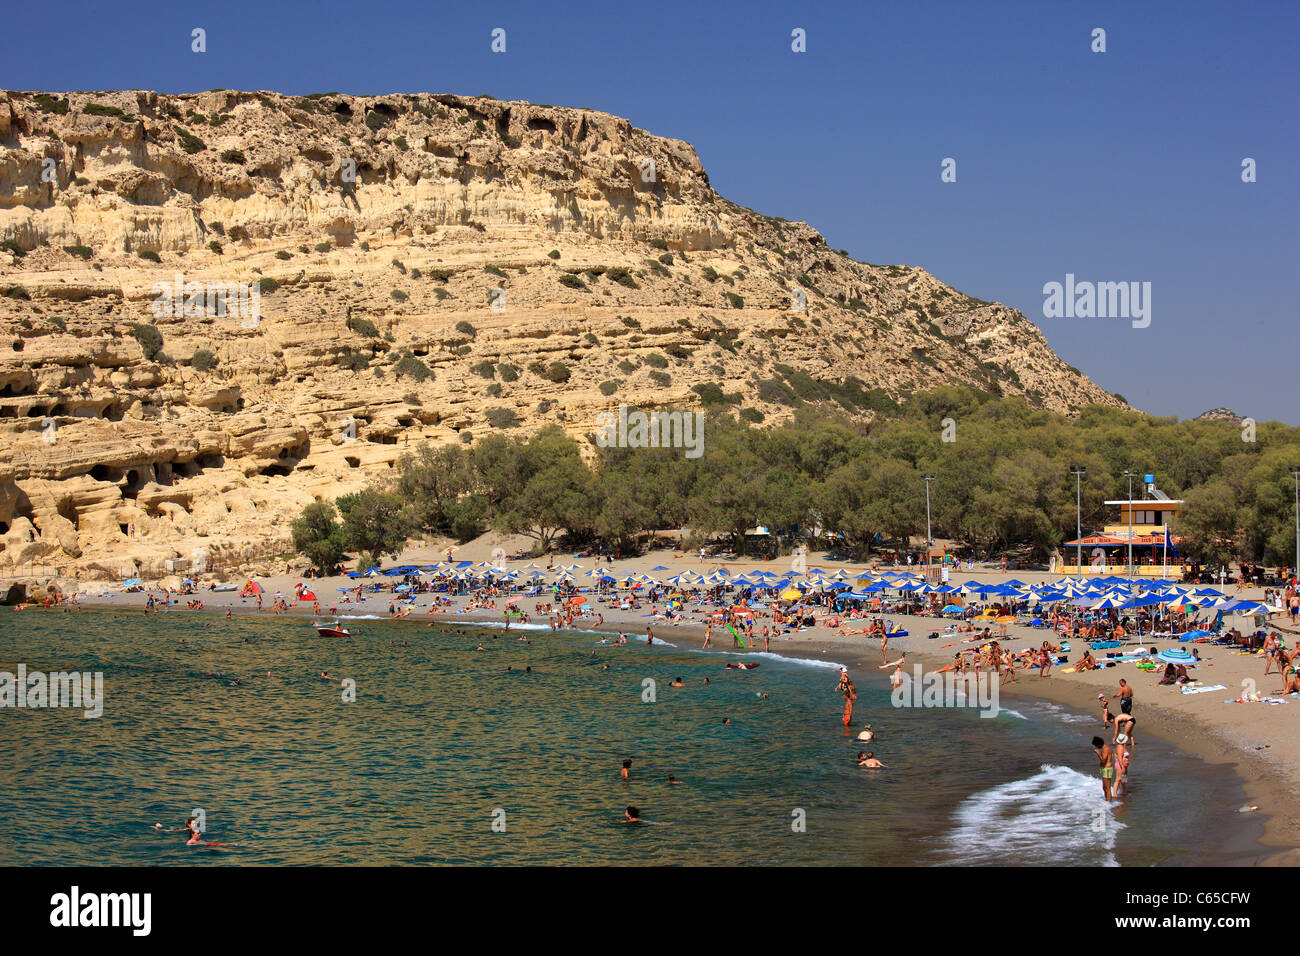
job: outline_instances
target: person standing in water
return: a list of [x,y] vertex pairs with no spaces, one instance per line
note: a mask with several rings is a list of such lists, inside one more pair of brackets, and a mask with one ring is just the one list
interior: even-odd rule
[[1112,782],[1115,774],[1114,765],[1114,753],[1111,747],[1100,737],[1093,737],[1092,742],[1093,748],[1098,757],[1100,763],[1099,772],[1102,782],[1104,796],[1108,804],[1112,799]]
[[843,716],[843,723],[846,728],[851,725],[853,708],[856,697],[856,691],[846,668],[842,669],[837,690],[843,694],[845,701]]

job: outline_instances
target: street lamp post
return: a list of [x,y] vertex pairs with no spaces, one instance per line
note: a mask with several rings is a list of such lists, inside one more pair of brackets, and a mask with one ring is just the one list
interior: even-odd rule
[[936,477],[932,472],[922,475],[926,484],[926,501],[927,523],[926,548],[926,580],[928,584],[930,580],[930,557],[932,548],[931,529],[930,488],[930,482]]
[[1078,577],[1082,577],[1081,544],[1081,479],[1086,473],[1086,468],[1079,466],[1075,466],[1070,473],[1076,477],[1076,570]]
[[1122,475],[1128,479],[1129,484],[1128,499],[1128,513],[1129,517],[1128,540],[1128,546],[1127,575],[1131,580],[1133,569],[1133,510],[1132,506],[1133,502],[1132,485],[1133,478],[1137,476],[1137,473],[1127,469]]
[[1296,483],[1296,562],[1293,568],[1293,578],[1300,575],[1300,467],[1294,467],[1289,470]]

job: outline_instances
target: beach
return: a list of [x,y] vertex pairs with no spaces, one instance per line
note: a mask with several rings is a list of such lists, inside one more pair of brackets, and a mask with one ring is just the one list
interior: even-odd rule
[[[1018,671],[1016,683],[1001,688],[1002,707],[1014,707],[1017,697],[1039,698],[1097,717],[1095,724],[1081,724],[1079,744],[1086,751],[1093,734],[1110,735],[1102,726],[1099,694],[1113,698],[1121,676],[1133,686],[1139,738],[1152,735],[1244,781],[1251,812],[1263,822],[1262,846],[1242,849],[1258,864],[1298,863],[1296,795],[1300,793],[1300,740],[1295,739],[1292,708],[1300,707],[1300,699],[1289,698],[1282,704],[1224,702],[1242,695],[1243,680],[1254,679],[1261,694],[1275,693],[1282,682],[1273,675],[1263,677],[1264,657],[1201,643],[1201,665],[1194,671],[1201,685],[1224,685],[1226,689],[1185,695],[1176,686],[1156,686],[1158,675],[1125,663],[1091,672],[1065,674],[1059,666],[1043,679],[1034,671]],[[879,640],[862,635],[842,635],[819,625],[772,639],[771,652],[785,657],[835,661],[846,666],[859,686],[888,686],[888,671],[877,669],[882,662]],[[596,610],[603,620],[578,618],[572,629],[626,634],[629,642],[644,641],[648,625],[656,636],[683,649],[698,649],[704,640],[705,626],[689,612],[680,624],[648,618],[649,606],[631,612],[598,603]],[[670,568],[654,575],[661,578],[688,570],[707,574],[722,567],[732,576],[752,570],[786,571],[789,561],[723,560],[657,550],[643,556],[600,563],[601,570],[616,578]],[[236,591],[217,592],[200,589],[167,612],[184,614],[185,600],[202,599],[204,613],[273,616],[270,606],[278,594],[292,604],[285,614],[311,616],[311,602],[293,605],[295,584],[304,583],[298,576],[258,577],[263,590],[263,611]],[[927,672],[951,662],[953,637],[926,638],[946,624],[939,618],[889,614],[885,617],[910,632],[907,637],[889,639],[890,660],[905,651],[908,669],[919,663]],[[501,608],[464,611],[469,596],[461,595],[442,613],[428,614],[433,594],[419,594],[411,614],[397,622],[413,627],[455,628],[459,624],[503,625]],[[357,602],[336,604],[341,621],[386,619],[391,593],[386,591]],[[149,591],[124,594],[111,589],[105,598],[96,586],[76,598],[80,606],[142,609]],[[490,536],[455,550],[454,561],[484,562],[513,542]],[[968,575],[992,585],[1014,578],[1030,584],[1060,577],[1040,572],[1006,571],[978,566]],[[325,611],[358,581],[339,576],[309,581]],[[1051,631],[1011,624],[1001,644],[1015,651],[1040,644]],[[441,546],[408,550],[386,566],[433,564],[446,556]],[[809,557],[808,569],[857,574],[868,566]],[[593,567],[593,559],[556,555],[553,565],[580,565],[575,583],[582,588],[592,581],[580,575]],[[713,649],[729,651],[732,640],[724,629],[714,628]],[[544,570],[547,559],[505,562],[514,571],[533,563]],[[1261,589],[1245,589],[1232,596],[1259,600]],[[522,598],[520,607],[528,613],[543,598]],[[1224,814],[1237,814],[1240,806],[1214,808]],[[1082,647],[1076,642],[1070,662],[1080,657]],[[1163,650],[1175,641],[1150,641]],[[1281,621],[1288,642],[1296,638]],[[546,618],[534,615],[533,624],[546,624]],[[765,619],[755,621],[759,632]]]

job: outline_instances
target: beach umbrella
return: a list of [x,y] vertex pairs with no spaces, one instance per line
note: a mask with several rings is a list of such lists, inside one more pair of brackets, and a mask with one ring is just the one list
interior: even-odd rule
[[1213,632],[1206,630],[1193,630],[1187,632],[1179,637],[1180,642],[1185,642],[1213,636]]
[[303,588],[298,595],[298,600],[303,601],[313,601],[317,600],[315,593],[309,588]]
[[1229,613],[1245,616],[1254,616],[1271,614],[1276,610],[1260,602],[1242,601],[1225,609]]
[[788,588],[780,593],[781,600],[796,600],[802,597],[801,592],[794,588]]

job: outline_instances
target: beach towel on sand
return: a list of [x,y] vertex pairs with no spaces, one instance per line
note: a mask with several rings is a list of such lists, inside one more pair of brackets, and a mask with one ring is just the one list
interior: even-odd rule
[[1181,688],[1181,694],[1193,694],[1226,689],[1226,685],[1218,684],[1220,685],[1191,687],[1185,686]]

